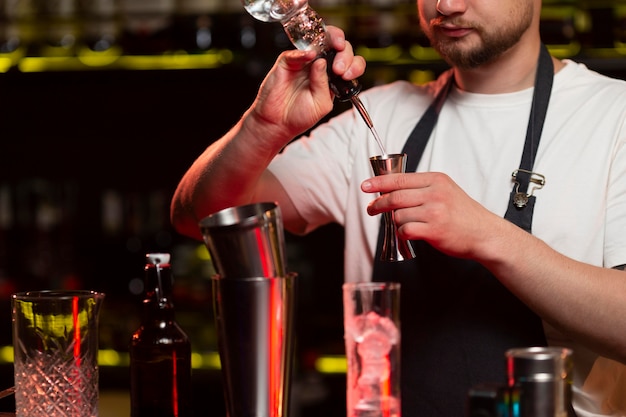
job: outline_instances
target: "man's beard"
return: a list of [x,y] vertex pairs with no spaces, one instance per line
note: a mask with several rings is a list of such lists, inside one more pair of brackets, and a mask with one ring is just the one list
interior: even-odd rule
[[461,69],[473,69],[492,61],[518,43],[521,37],[531,25],[533,11],[531,6],[519,10],[517,19],[512,21],[513,25],[502,26],[496,30],[486,31],[481,26],[471,25],[472,29],[479,35],[481,42],[470,46],[466,38],[445,38],[437,36],[437,27],[423,27],[425,33],[429,39],[432,47],[450,64]]

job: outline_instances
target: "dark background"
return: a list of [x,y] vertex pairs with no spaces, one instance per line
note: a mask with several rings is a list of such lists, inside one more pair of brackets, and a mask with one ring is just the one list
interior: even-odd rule
[[[141,296],[131,290],[133,281],[142,278],[146,252],[172,252],[175,271],[177,319],[189,334],[197,351],[216,350],[208,261],[197,255],[205,247],[199,242],[175,234],[168,221],[169,202],[178,181],[190,163],[213,140],[226,132],[251,102],[261,80],[235,68],[203,70],[62,72],[23,73],[14,71],[0,75],[0,186],[8,192],[13,210],[10,225],[0,230],[0,346],[10,345],[10,292],[21,290],[67,287],[95,289],[107,293],[101,317],[100,347],[126,351],[130,336],[139,324]],[[341,299],[343,232],[338,226],[328,226],[307,237],[288,236],[289,269],[298,272],[298,375],[312,371],[312,360],[320,354],[343,354]],[[193,370],[199,405],[195,409],[222,416],[223,403],[220,380],[216,370]],[[115,234],[103,230],[103,195],[112,190],[122,199],[121,227]],[[127,367],[101,367],[101,389],[128,389]],[[0,366],[0,387],[12,385],[12,366]],[[333,384],[343,388],[343,376],[330,376],[323,385],[325,391]],[[59,217],[44,227],[40,218],[49,209]],[[331,406],[331,410],[342,412],[343,407]],[[344,390],[336,396],[341,405]],[[3,400],[11,410],[11,400]],[[312,383],[319,388],[318,378]]]

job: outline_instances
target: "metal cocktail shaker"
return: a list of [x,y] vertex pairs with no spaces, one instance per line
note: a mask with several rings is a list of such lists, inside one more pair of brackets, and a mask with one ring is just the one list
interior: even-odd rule
[[204,240],[218,275],[223,279],[236,279],[266,277],[282,277],[286,275],[285,245],[281,211],[276,203],[256,203],[252,204],[224,209],[201,220],[200,227]]
[[282,417],[288,410],[292,360],[295,275],[286,272],[284,235],[280,209],[275,203],[258,203],[223,210],[207,217],[200,222],[202,234],[217,273],[213,278],[213,300],[227,412],[229,417]]

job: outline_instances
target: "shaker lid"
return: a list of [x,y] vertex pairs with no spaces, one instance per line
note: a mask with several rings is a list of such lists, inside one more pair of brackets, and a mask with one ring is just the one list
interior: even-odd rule
[[573,364],[572,359],[572,350],[559,347],[530,347],[528,348],[517,348],[508,350],[505,355],[509,382],[527,380],[544,380],[565,379],[570,375]]

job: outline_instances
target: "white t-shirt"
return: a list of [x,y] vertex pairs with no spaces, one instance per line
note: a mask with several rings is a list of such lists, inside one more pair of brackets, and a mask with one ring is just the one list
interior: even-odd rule
[[[565,61],[567,65],[555,75],[552,94],[533,171],[545,176],[545,186],[536,193],[532,233],[566,256],[592,265],[612,267],[626,263],[626,82],[602,76],[575,62]],[[311,230],[334,221],[345,227],[345,281],[368,281],[371,277],[380,219],[366,214],[366,206],[373,197],[359,190],[361,182],[373,175],[369,163],[369,157],[383,153],[358,112],[350,110],[319,126],[308,136],[294,141],[272,162],[270,169],[280,181]],[[504,216],[513,184],[510,174],[519,167],[528,124],[533,88],[513,93],[490,95],[469,93],[453,88],[443,107],[417,170],[446,172],[471,197],[496,214]],[[411,132],[445,81],[446,75],[427,85],[418,86],[402,81],[364,91],[359,96],[368,111],[387,153],[400,153]],[[614,400],[599,365],[589,374],[597,355],[565,338],[553,329],[545,326],[549,344],[573,348],[575,355],[575,406],[579,417],[598,415],[626,415],[626,406]],[[602,389],[604,398],[591,398],[580,391],[588,378],[586,389]],[[602,362],[602,366],[618,373],[612,380],[621,380],[621,365],[611,362]],[[617,397],[626,397],[625,389]]]

